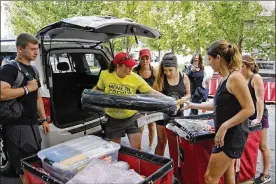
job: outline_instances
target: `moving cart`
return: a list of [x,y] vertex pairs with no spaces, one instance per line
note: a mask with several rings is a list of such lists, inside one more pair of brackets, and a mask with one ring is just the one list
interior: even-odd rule
[[[130,166],[130,168],[135,170],[135,172],[141,175],[146,176],[145,180],[140,183],[147,184],[167,184],[172,183],[173,175],[173,162],[171,159],[154,155],[144,152],[138,151],[128,147],[122,146],[119,150],[118,157],[118,161],[123,161],[127,162]],[[65,183],[61,181],[47,173],[43,170],[41,160],[35,155],[32,156],[24,159],[21,162],[22,167],[28,184],[43,184],[47,183],[60,184]]]
[[[157,112],[138,119],[137,122],[138,126],[142,126],[149,122],[155,121],[163,119],[167,119],[168,125],[167,123],[166,129],[170,156],[174,162],[174,168],[173,170],[174,176],[179,183],[198,184],[204,184],[204,175],[206,171],[213,147],[213,140],[215,136],[214,128],[206,131],[201,131],[195,132],[191,131],[179,124],[177,120],[186,119],[207,121],[212,124],[213,114],[205,114],[194,116],[173,117],[169,117],[164,114]],[[261,124],[257,124],[257,125],[249,127],[250,132],[241,158],[236,160],[235,165],[235,174],[237,182],[243,182],[254,178],[256,171],[257,157],[260,139]],[[220,183],[224,181],[222,176]]]

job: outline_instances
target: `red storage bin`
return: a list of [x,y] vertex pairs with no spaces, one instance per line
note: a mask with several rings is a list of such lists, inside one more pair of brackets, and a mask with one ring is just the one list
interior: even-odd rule
[[249,133],[247,141],[243,152],[241,158],[236,160],[236,181],[241,182],[243,182],[254,179],[254,178],[256,174],[257,160],[261,134],[261,130],[257,130]]
[[[146,184],[150,183],[155,184],[168,184],[172,183],[173,179],[173,163],[172,159],[155,155],[148,153],[139,151],[122,145],[118,155],[118,160],[122,161],[126,161],[130,166],[130,168],[135,170],[138,174],[146,176],[145,180],[141,183]],[[31,184],[40,184],[49,183],[62,184],[64,183],[51,176],[42,169],[41,160],[35,155],[27,158],[21,159],[21,163],[24,173],[26,179],[26,183]]]
[[[166,131],[168,139],[170,157],[174,160],[174,175],[177,179],[179,181],[184,184],[205,184],[204,177],[208,164],[210,158],[213,145],[213,139],[215,135],[214,133],[202,134],[194,135],[187,139],[178,135],[174,131],[170,130],[169,126],[176,126],[172,123],[167,125]],[[192,119],[209,119],[213,117],[213,114],[206,114],[202,115],[183,117],[181,118]],[[224,180],[223,181],[223,177],[222,177],[219,183],[222,184]]]

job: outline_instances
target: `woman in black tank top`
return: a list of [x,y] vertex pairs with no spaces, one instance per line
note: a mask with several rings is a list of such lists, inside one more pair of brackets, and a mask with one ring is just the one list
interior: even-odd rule
[[[190,84],[188,76],[185,74],[181,74],[178,70],[178,65],[176,56],[172,53],[166,53],[163,58],[160,65],[158,74],[154,83],[153,88],[159,91],[168,96],[172,97],[177,100],[177,104],[179,105],[179,109],[177,115],[183,115],[183,111],[180,110],[184,102],[190,99],[191,94],[190,93]],[[163,121],[157,121],[156,123],[158,139],[157,140],[157,145],[155,150],[155,154],[162,156],[164,155],[164,153],[167,143],[166,126],[165,128],[166,123]]]
[[[134,70],[133,71],[137,73],[139,75],[152,87],[155,80],[155,75],[156,77],[157,70],[150,65],[151,59],[151,54],[149,50],[147,49],[141,49],[139,53],[139,59],[140,61],[138,66],[134,68]],[[148,152],[153,152],[153,148],[152,147],[155,135],[155,126],[154,122],[147,124],[148,128],[149,134],[149,146],[147,149]],[[144,127],[141,127],[141,134],[143,133]]]
[[210,45],[207,51],[209,62],[215,72],[219,72],[223,77],[218,87],[214,98],[214,102],[208,102],[200,104],[190,103],[188,102],[186,107],[183,109],[193,108],[197,109],[214,110],[214,119],[216,136],[214,142],[214,146],[204,178],[205,178],[205,183],[210,184],[218,183],[222,175],[224,175],[224,183],[235,183],[234,170],[234,159],[240,158],[247,139],[248,133],[249,132],[247,119],[254,113],[254,106],[246,81],[243,76],[238,70],[240,70],[242,63],[242,58],[236,45],[230,43],[225,40],[218,40]]
[[252,56],[248,55],[245,55],[241,58],[243,58],[243,63],[241,71],[245,78],[248,82],[248,87],[255,106],[255,113],[248,119],[252,120],[251,123],[253,125],[259,123],[263,124],[262,125],[261,138],[259,146],[259,150],[261,151],[263,164],[263,170],[259,177],[256,178],[254,182],[257,183],[261,183],[268,182],[270,179],[269,171],[270,157],[269,149],[267,143],[267,128],[269,127],[268,120],[268,111],[264,103],[264,86],[262,77],[258,74],[258,66],[255,60]]

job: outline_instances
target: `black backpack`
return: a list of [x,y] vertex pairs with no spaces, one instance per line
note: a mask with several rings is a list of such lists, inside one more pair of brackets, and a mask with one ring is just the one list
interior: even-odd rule
[[[0,125],[2,125],[13,121],[20,118],[24,110],[22,105],[21,102],[24,98],[20,100],[16,99],[15,99],[4,101],[0,101]],[[12,61],[6,64],[16,67],[18,71],[17,77],[12,88],[19,88],[22,84],[23,81],[25,77],[29,80],[33,80],[34,79],[23,66],[21,67],[17,61]],[[37,80],[38,78],[39,80],[39,76],[38,72],[34,66],[32,66],[35,72]]]

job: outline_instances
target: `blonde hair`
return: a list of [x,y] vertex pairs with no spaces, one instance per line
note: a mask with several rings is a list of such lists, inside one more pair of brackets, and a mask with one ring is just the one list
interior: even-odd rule
[[159,66],[157,75],[155,81],[153,85],[153,89],[154,89],[160,92],[163,91],[164,81],[164,74],[165,76],[164,72],[164,68],[162,64],[159,65]]
[[214,42],[207,48],[207,54],[211,56],[215,57],[218,55],[220,55],[226,62],[227,66],[229,70],[240,70],[242,65],[242,58],[237,46],[236,45],[225,40],[218,40]]
[[248,55],[243,55],[242,57],[242,61],[249,69],[250,67],[250,70],[254,73],[258,73],[259,69],[258,65],[257,65],[256,61],[252,56]]

